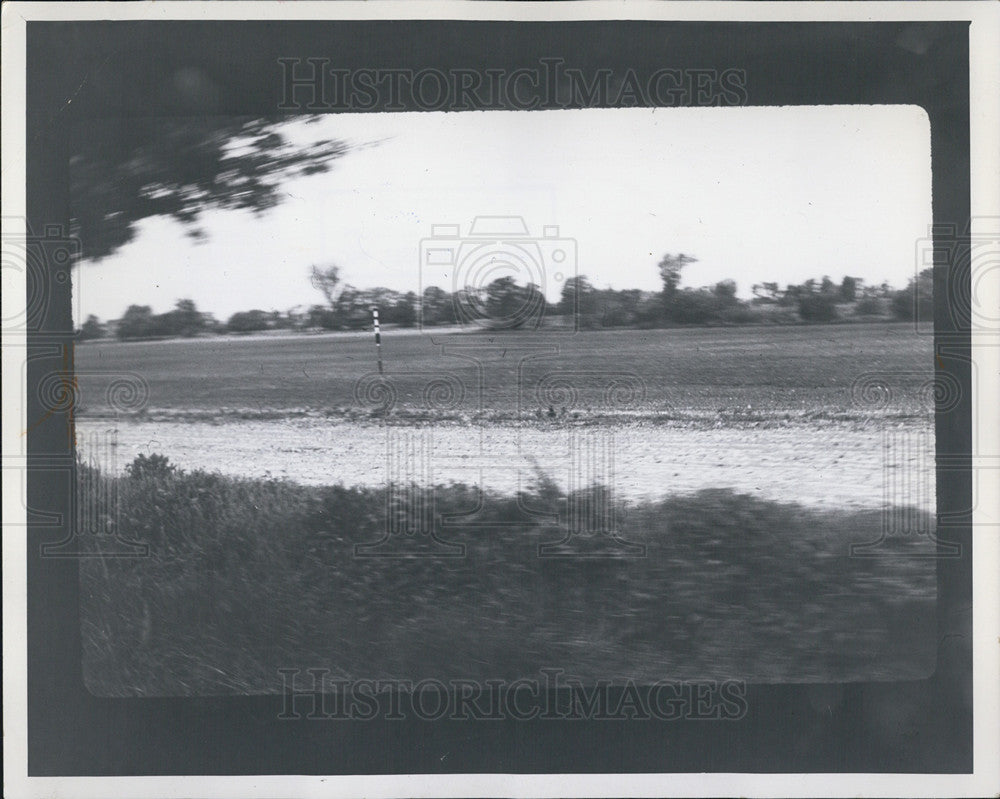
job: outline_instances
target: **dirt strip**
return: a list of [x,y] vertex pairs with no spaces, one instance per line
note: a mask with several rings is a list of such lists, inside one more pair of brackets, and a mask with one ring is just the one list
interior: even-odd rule
[[636,499],[712,488],[728,488],[763,498],[828,508],[878,508],[890,503],[934,510],[934,429],[927,420],[881,420],[881,424],[828,420],[811,424],[743,424],[652,425],[628,422],[602,426],[479,424],[361,424],[306,417],[286,419],[230,419],[223,421],[83,418],[76,420],[80,455],[117,474],[139,453],[166,455],[181,468],[215,471],[234,476],[287,479],[306,484],[382,485],[388,480],[426,484],[461,482],[510,493],[529,484],[540,469],[566,489],[601,483],[612,486],[619,497]]

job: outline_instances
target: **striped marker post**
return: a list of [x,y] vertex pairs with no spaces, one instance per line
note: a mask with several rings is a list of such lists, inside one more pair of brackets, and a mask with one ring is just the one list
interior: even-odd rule
[[377,354],[378,368],[379,375],[383,374],[383,365],[381,353],[380,328],[379,317],[377,308],[372,308],[374,334]]

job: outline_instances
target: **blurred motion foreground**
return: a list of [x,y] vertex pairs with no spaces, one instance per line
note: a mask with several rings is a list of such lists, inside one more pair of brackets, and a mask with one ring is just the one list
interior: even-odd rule
[[[305,486],[285,481],[240,479],[204,472],[182,472],[162,460],[147,459],[118,478],[81,464],[78,487],[105,534],[84,536],[93,556],[80,560],[85,679],[91,692],[105,697],[281,693],[281,669],[321,668],[342,679],[518,679],[554,667],[585,681],[742,680],[753,682],[828,682],[917,679],[928,676],[935,667],[935,542],[924,534],[882,539],[883,515],[878,511],[820,511],[719,490],[708,490],[651,501],[617,502],[618,535],[633,546],[624,557],[545,557],[566,535],[566,509],[579,501],[545,479],[515,497],[454,484],[433,488],[435,518],[466,519],[441,528],[445,546],[422,557],[358,557],[386,536],[387,520],[430,506],[425,488],[387,493],[385,489]],[[149,557],[105,557],[112,538],[149,544]],[[867,557],[851,557],[851,546],[878,542]]]

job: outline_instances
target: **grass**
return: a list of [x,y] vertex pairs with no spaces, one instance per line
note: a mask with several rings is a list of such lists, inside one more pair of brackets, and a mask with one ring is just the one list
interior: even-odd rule
[[[753,409],[760,412],[864,411],[851,387],[861,375],[875,373],[892,379],[892,412],[927,411],[922,385],[933,376],[933,346],[928,337],[917,335],[910,324],[860,323],[852,325],[694,328],[659,330],[600,330],[568,335],[523,331],[491,344],[487,334],[438,336],[383,334],[386,375],[394,390],[394,410],[402,412],[533,414],[564,406],[587,414],[620,409],[658,413],[676,408],[696,413]],[[375,373],[374,346],[369,336],[319,336],[271,337],[265,340],[235,337],[136,343],[92,342],[77,348],[75,359],[83,414],[113,414],[106,397],[112,381],[123,373],[137,374],[149,385],[148,408],[165,410],[289,412],[379,408],[384,398],[363,379]]]
[[[717,490],[616,507],[619,536],[646,548],[644,558],[539,558],[539,544],[558,542],[565,534],[559,522],[570,505],[587,508],[593,492],[569,497],[544,478],[520,496],[484,495],[462,484],[437,487],[434,513],[460,518],[442,537],[465,546],[464,558],[356,558],[355,547],[382,539],[387,516],[423,506],[429,495],[425,489],[399,490],[389,505],[385,488],[304,487],[291,482],[236,479],[203,472],[170,471],[167,464],[147,462],[127,476],[112,477],[81,466],[79,488],[100,502],[117,495],[118,504],[96,509],[119,537],[149,543],[153,553],[147,558],[94,558],[81,561],[82,622],[87,686],[102,696],[244,694],[281,692],[280,668],[324,668],[343,679],[515,679],[551,666],[586,679],[722,679],[827,681],[919,678],[933,669],[935,567],[928,539],[886,541],[884,558],[851,558],[848,547],[880,538],[879,512],[822,512]],[[95,554],[111,541],[94,535]]]

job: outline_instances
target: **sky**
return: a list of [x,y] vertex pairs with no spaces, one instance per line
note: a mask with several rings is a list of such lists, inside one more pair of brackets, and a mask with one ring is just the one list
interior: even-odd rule
[[[80,262],[73,277],[77,313],[114,320],[131,304],[149,305],[160,314],[185,297],[223,321],[238,310],[281,310],[323,302],[308,278],[311,265],[339,265],[344,281],[360,288],[383,286],[406,292],[434,284],[452,292],[474,274],[498,276],[497,270],[471,268],[463,255],[471,246],[470,226],[476,216],[521,217],[532,240],[548,234],[562,243],[529,244],[533,271],[549,299],[557,301],[564,279],[580,273],[598,287],[660,289],[657,261],[666,253],[686,252],[699,260],[684,269],[681,286],[699,287],[732,278],[745,298],[757,282],[797,283],[829,274],[838,283],[844,274],[902,287],[914,273],[917,247],[931,223],[930,129],[926,114],[916,106],[781,107],[633,109],[332,114],[313,124],[291,121],[285,131],[295,143],[330,137],[375,144],[353,150],[324,174],[286,181],[283,203],[259,217],[243,211],[211,211],[202,217],[208,240],[188,238],[181,224],[161,216],[141,221],[136,239],[106,259]],[[469,241],[454,265],[427,263],[437,225],[459,225],[459,241]],[[557,249],[567,255],[559,264],[552,259]]]

